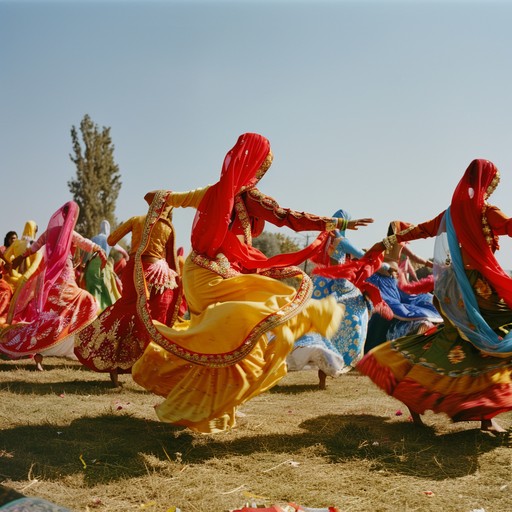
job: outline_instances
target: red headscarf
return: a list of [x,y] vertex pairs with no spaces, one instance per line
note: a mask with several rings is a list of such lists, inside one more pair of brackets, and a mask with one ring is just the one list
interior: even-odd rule
[[475,159],[470,164],[455,190],[452,199],[450,211],[454,228],[463,254],[463,258],[482,274],[508,306],[512,309],[512,280],[499,264],[494,255],[493,248],[488,244],[482,225],[482,210],[489,195],[494,191],[499,179],[499,171],[493,163],[484,159]]
[[270,150],[270,143],[265,137],[254,133],[247,133],[240,136],[236,144],[227,154],[224,160],[220,180],[208,189],[199,206],[193,223],[191,240],[193,249],[197,252],[213,258],[218,254],[227,234],[231,219],[235,197],[241,190],[249,188],[257,183],[256,173],[267,156]]
[[257,249],[241,242],[236,235],[229,230],[234,209],[235,197],[243,192],[255,187],[261,177],[258,172],[270,151],[270,143],[264,136],[254,133],[245,133],[239,137],[237,143],[227,154],[224,160],[220,180],[208,189],[199,206],[193,223],[191,240],[193,249],[198,253],[205,255],[212,259],[221,252],[231,261],[235,261],[250,270],[297,265],[309,257],[327,242],[327,238],[323,233],[310,245],[300,251],[293,253],[281,254],[268,258]]

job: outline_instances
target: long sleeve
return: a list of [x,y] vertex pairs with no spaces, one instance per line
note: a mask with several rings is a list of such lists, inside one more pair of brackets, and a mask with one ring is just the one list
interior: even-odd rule
[[364,252],[353,244],[349,239],[345,237],[341,237],[339,241],[338,246],[347,254],[358,259],[364,256]]
[[138,217],[134,216],[129,219],[116,228],[112,233],[108,236],[107,241],[110,246],[114,246],[123,238],[132,231],[134,223],[137,221]]
[[210,186],[205,187],[196,189],[190,191],[182,192],[176,192],[172,191],[167,197],[166,201],[168,205],[175,207],[192,207],[197,209],[200,203],[209,187]]
[[512,236],[512,218],[507,217],[498,207],[494,206],[488,206],[486,212],[487,219],[490,226],[493,231],[497,235],[503,235]]
[[73,235],[72,243],[77,247],[87,252],[92,253],[96,250],[98,246],[92,240],[85,238],[81,235],[75,231],[73,231]]
[[436,236],[445,212],[444,211],[433,219],[416,225],[406,229],[396,234],[396,238],[398,242],[404,242],[414,240],[434,237]]
[[262,193],[257,189],[252,189],[245,195],[244,200],[247,211],[253,222],[253,236],[257,236],[261,233],[265,220],[279,227],[285,226],[297,232],[302,231],[331,231],[337,228],[337,219],[330,217],[322,217],[308,213],[295,211],[287,208],[283,208],[272,198]]

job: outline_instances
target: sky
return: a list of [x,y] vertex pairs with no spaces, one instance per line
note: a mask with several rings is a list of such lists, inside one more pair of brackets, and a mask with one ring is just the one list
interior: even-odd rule
[[[147,212],[144,193],[154,189],[187,190],[217,182],[225,154],[243,132],[259,132],[269,139],[275,156],[273,165],[258,187],[285,207],[329,217],[341,207],[355,218],[374,217],[373,225],[348,233],[358,247],[368,247],[385,236],[389,222],[398,219],[416,224],[434,217],[449,205],[454,188],[473,158],[489,158],[501,169],[501,184],[490,200],[512,216],[507,198],[512,190],[512,29],[512,1],[388,0],[307,0],[59,1],[0,0],[0,157],[2,198],[0,236],[13,229],[21,235],[26,220],[34,219],[43,231],[52,213],[72,197],[67,184],[77,174],[72,160],[71,130],[87,113],[99,128],[109,126],[123,183],[115,208],[118,221]],[[188,251],[193,210],[177,209],[173,215],[178,243]],[[497,259],[506,268],[512,268],[512,243],[506,238]],[[424,257],[432,256],[433,240],[411,242],[411,249]],[[285,233],[303,246],[315,233],[297,234],[268,225],[268,231]]]

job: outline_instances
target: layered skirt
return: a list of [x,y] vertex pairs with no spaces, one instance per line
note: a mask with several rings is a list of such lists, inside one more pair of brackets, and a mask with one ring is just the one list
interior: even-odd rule
[[[313,329],[326,335],[332,335],[338,327],[344,310],[332,297],[322,300],[311,300],[311,280],[298,269],[270,272],[266,275],[256,274],[239,274],[227,278],[197,264],[189,256],[184,265],[184,291],[190,311],[190,320],[175,323],[172,328],[156,321],[150,322],[153,340],[132,369],[133,380],[146,389],[166,398],[155,410],[161,421],[186,426],[200,432],[218,432],[234,426],[236,408],[253,397],[269,389],[286,375],[286,357],[291,352],[295,340],[303,334]],[[298,277],[301,281],[296,288],[281,281],[288,277]]]
[[[483,353],[460,336],[455,326],[446,317],[444,324],[422,334],[413,335],[386,342],[372,349],[356,367],[387,393],[401,401],[412,411],[421,414],[428,410],[448,415],[453,421],[479,421],[491,419],[498,414],[512,410],[512,356],[498,357]],[[512,326],[512,313],[494,293],[484,299],[476,292],[481,314],[495,332],[503,334],[509,332]],[[475,282],[479,276],[474,272],[470,276],[471,282]]]
[[320,276],[313,276],[313,299],[319,300],[329,296],[334,297],[338,304],[344,305],[345,311],[344,318],[335,334],[329,339],[317,332],[310,332],[301,337],[295,342],[293,351],[288,358],[289,371],[295,371],[311,365],[317,367],[327,375],[335,377],[352,369],[362,359],[367,330],[370,306],[359,289],[346,279],[333,279]]
[[[75,280],[74,269],[69,258],[63,271],[51,288],[41,313],[33,321],[15,323],[0,330],[0,351],[12,358],[16,358],[31,355],[38,353],[49,355],[55,355],[73,357],[73,345],[70,336],[75,334],[88,325],[97,317],[98,306],[96,301],[92,295],[78,286]],[[62,347],[56,347],[62,343]]]
[[[80,332],[75,341],[75,353],[78,359],[87,367],[98,372],[108,372],[129,373],[134,363],[143,353],[150,340],[145,327],[137,311],[137,295],[134,282],[134,257],[128,263],[123,274],[123,294],[118,300],[108,307],[88,326]],[[148,301],[152,316],[162,322],[172,323],[181,299],[181,294],[176,279],[177,275],[169,267],[164,259],[153,263],[143,263],[143,267],[149,296]]]

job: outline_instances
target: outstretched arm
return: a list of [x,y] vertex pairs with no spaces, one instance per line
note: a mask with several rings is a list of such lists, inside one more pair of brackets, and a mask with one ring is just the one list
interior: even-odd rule
[[351,229],[356,230],[360,227],[365,226],[374,221],[370,218],[356,219],[349,221],[343,218],[323,217],[309,213],[296,211],[291,209],[281,207],[275,199],[262,193],[262,192],[255,188],[247,192],[245,203],[248,213],[254,218],[269,222],[280,227],[285,226],[297,232],[302,231],[331,231],[335,229]]
[[[166,200],[167,204],[174,207],[192,207],[197,209],[209,186],[184,192],[175,192],[173,191],[168,194]],[[151,204],[157,191],[150,191],[143,197],[148,204]]]

